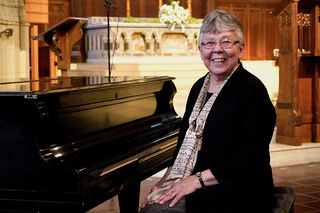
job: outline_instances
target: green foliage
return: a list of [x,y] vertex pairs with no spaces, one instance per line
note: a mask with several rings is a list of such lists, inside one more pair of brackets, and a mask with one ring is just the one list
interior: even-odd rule
[[151,18],[144,22],[143,22],[136,18],[130,17],[126,17],[128,18],[124,19],[124,22],[127,23],[160,23],[160,21],[156,18]]
[[202,24],[200,23],[202,22],[197,19],[193,17],[189,18],[188,19],[188,23],[191,24]]
[[140,21],[136,18],[131,17],[127,17],[124,21],[124,22],[129,23],[140,23]]
[[[157,19],[159,18],[151,18],[149,19],[145,22],[143,22],[136,18],[132,17],[128,17],[123,21],[126,23],[159,23],[161,22]],[[202,23],[195,18],[193,17],[190,18],[189,17],[187,23],[190,24],[200,24]]]
[[156,18],[150,18],[152,19],[148,19],[146,23],[160,23],[160,21]]

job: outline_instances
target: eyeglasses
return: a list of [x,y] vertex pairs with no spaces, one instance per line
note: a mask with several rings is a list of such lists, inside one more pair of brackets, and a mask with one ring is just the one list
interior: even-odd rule
[[202,46],[206,49],[214,49],[216,46],[218,42],[223,49],[228,49],[235,45],[237,43],[239,43],[239,41],[234,41],[233,39],[229,38],[225,38],[221,39],[221,40],[217,42],[213,40],[214,41],[201,42]]

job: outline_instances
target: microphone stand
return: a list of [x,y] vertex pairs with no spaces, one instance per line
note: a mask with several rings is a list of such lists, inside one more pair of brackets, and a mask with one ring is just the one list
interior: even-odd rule
[[108,50],[107,48],[108,52],[107,51],[108,55],[108,63],[109,79],[109,83],[111,83],[111,68],[110,57],[111,59],[110,54],[110,19],[109,21],[110,17],[110,5],[112,5],[109,1],[105,0],[105,2],[104,6],[108,7],[107,8],[107,17],[108,31],[107,29],[108,35]]

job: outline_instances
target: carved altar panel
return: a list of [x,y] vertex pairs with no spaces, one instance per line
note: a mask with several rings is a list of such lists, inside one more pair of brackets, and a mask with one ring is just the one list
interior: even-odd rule
[[134,54],[138,56],[140,55],[142,56],[146,52],[145,37],[142,33],[136,33],[132,34],[132,41],[131,50],[132,54]]
[[181,33],[165,33],[162,35],[161,44],[160,42],[161,52],[166,56],[171,56],[175,54],[178,55],[183,56],[187,56],[188,54],[188,43],[186,35],[185,35]]

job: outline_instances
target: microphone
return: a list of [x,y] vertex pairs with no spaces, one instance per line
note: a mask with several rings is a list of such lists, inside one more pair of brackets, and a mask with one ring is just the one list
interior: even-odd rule
[[105,1],[105,5],[109,4],[110,5],[116,9],[118,9],[116,6],[109,1],[107,0],[103,0]]

